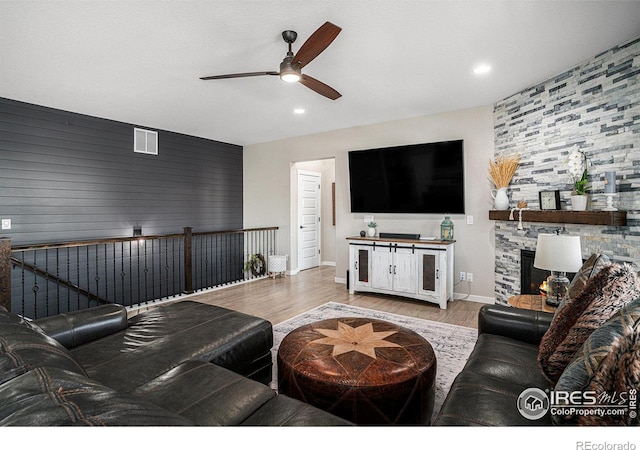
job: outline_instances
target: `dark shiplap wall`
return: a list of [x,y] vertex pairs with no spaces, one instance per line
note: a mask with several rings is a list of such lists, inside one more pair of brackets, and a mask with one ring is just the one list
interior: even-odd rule
[[88,116],[0,98],[0,218],[11,218],[12,230],[0,230],[1,236],[11,237],[13,245],[86,239],[131,236],[133,226],[140,225],[145,235],[181,232],[183,227],[190,226],[196,231],[209,231],[242,228],[242,196],[243,174],[241,146],[158,130],[159,152],[157,156],[133,153],[134,125]]

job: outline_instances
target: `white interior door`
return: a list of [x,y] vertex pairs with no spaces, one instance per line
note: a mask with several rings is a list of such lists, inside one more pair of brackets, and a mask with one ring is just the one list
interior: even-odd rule
[[321,174],[314,172],[299,170],[298,173],[298,260],[299,270],[303,270],[320,265],[320,224],[321,196],[320,192]]

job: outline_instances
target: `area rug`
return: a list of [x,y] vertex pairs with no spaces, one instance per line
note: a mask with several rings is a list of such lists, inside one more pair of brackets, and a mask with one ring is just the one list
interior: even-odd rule
[[279,346],[283,338],[289,333],[300,326],[313,322],[330,318],[347,317],[364,317],[387,321],[404,327],[413,330],[429,341],[433,348],[437,359],[437,365],[436,388],[433,420],[436,417],[450,388],[453,381],[465,364],[472,350],[477,339],[477,329],[447,324],[395,314],[333,302],[329,302],[274,326],[274,345],[272,349],[273,365],[273,375],[271,387],[277,390],[277,368],[276,359]]

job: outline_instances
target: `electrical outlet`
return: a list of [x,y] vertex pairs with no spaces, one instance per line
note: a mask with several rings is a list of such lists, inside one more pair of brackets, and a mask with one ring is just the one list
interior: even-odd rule
[[374,221],[374,216],[364,216],[363,221],[365,223],[369,223]]
[[465,281],[466,277],[466,276],[465,272],[461,272],[460,271],[459,276],[460,281]]
[[467,224],[472,225],[473,223],[473,217],[472,215],[468,215],[467,214],[466,219]]
[[10,230],[11,228],[11,219],[2,219],[1,222],[1,229],[4,230]]
[[469,272],[466,275],[467,281],[469,282],[473,282],[473,273]]

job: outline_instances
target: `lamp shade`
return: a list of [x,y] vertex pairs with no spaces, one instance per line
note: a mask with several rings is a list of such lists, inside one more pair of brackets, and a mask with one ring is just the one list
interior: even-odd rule
[[582,254],[581,250],[580,237],[576,236],[549,234],[539,234],[534,262],[534,267],[545,270],[560,272],[576,272],[582,267]]

